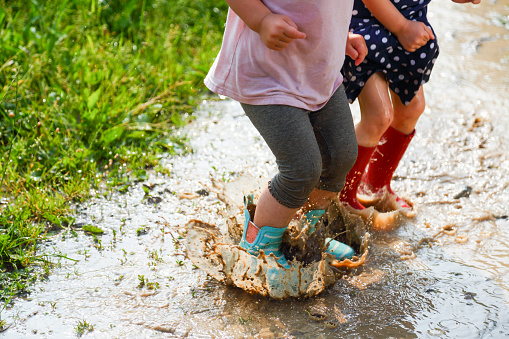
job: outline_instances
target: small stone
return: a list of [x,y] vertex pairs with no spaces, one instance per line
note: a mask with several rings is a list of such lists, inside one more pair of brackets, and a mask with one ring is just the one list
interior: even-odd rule
[[175,331],[175,329],[174,328],[167,325],[157,325],[159,326],[154,326],[152,329],[159,332],[168,333],[174,333]]
[[158,197],[153,197],[151,196],[147,198],[147,202],[151,204],[157,204],[161,202],[162,200],[162,198]]
[[199,195],[200,196],[208,196],[209,194],[209,192],[207,190],[203,189],[196,191],[195,193]]
[[472,191],[472,187],[468,186],[465,186],[464,189],[453,197],[455,199],[459,199],[465,197],[469,197]]
[[476,294],[477,293],[471,292],[465,292],[465,296],[464,298],[468,300],[469,300],[473,299],[474,296],[475,298]]

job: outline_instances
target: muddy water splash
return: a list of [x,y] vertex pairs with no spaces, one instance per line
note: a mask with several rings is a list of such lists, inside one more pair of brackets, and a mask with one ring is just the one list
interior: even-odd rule
[[[170,179],[153,174],[147,182],[134,185],[126,194],[103,197],[99,194],[79,209],[78,223],[98,226],[107,232],[95,241],[83,232],[61,234],[42,245],[42,250],[60,251],[79,262],[62,261],[46,281],[37,283],[29,297],[18,299],[2,315],[12,326],[0,335],[7,338],[46,337],[75,337],[78,323],[84,320],[95,328],[84,337],[144,337],[237,338],[241,337],[346,338],[430,338],[499,338],[509,335],[509,207],[509,142],[508,138],[509,30],[502,25],[509,12],[506,4],[486,2],[476,9],[436,0],[431,6],[432,18],[441,46],[441,52],[430,83],[425,86],[427,108],[417,127],[417,134],[397,171],[393,188],[410,199],[417,209],[417,215],[389,234],[374,234],[367,264],[336,283],[317,297],[302,300],[294,299],[275,301],[248,295],[244,291],[218,283],[199,270],[183,255],[184,226],[191,218],[217,225],[226,225],[219,212],[225,207],[208,189],[211,178],[230,180],[242,174],[270,177],[275,168],[274,159],[237,104],[229,101],[205,103],[188,131],[195,152],[188,156],[164,159],[164,163],[174,173]],[[323,318],[336,322],[336,328],[329,328]],[[144,194],[143,183],[149,188],[149,198]],[[358,108],[354,106],[355,119],[359,117]]]
[[[213,225],[197,220],[191,220],[186,226],[186,253],[188,258],[199,268],[218,281],[239,287],[249,293],[269,297],[276,300],[286,299],[290,297],[299,298],[312,297],[319,294],[329,286],[348,273],[347,268],[358,268],[364,264],[368,253],[369,233],[365,223],[347,223],[341,212],[344,208],[337,199],[328,207],[324,216],[314,226],[314,232],[308,232],[309,225],[305,222],[294,220],[290,222],[282,240],[281,249],[288,261],[289,267],[285,268],[278,264],[275,255],[266,255],[263,251],[255,257],[238,246],[242,237],[246,213],[253,214],[256,208],[256,203],[262,189],[268,182],[268,178],[256,178],[244,175],[234,180],[224,183],[213,180],[214,190],[220,200],[226,204],[223,214],[226,220],[227,228],[222,225]],[[326,237],[334,237],[341,236],[341,241],[356,249],[359,256],[339,261],[324,253],[327,245]]]

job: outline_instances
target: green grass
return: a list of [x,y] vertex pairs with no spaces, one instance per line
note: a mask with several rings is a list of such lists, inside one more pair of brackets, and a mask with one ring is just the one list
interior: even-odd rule
[[163,152],[173,156],[187,151],[186,140],[177,131],[189,121],[192,110],[207,92],[201,83],[220,47],[227,7],[223,0],[65,0],[61,1],[23,0],[0,0],[0,157],[0,181],[0,298],[5,301],[15,294],[25,290],[39,267],[48,270],[49,258],[41,257],[37,250],[37,242],[51,232],[73,226],[72,205],[88,197],[90,189],[105,181],[110,188],[124,191],[133,181],[146,179],[146,169],[165,171],[158,166],[157,154]]
[[81,337],[84,334],[88,332],[92,332],[94,329],[94,325],[93,325],[85,320],[85,319],[79,321],[78,322],[74,329],[76,329],[75,330],[77,337]]

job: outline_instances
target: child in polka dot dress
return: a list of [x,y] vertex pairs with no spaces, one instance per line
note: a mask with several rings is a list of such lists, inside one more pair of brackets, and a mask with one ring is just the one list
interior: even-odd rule
[[[352,20],[350,26],[350,31],[364,36],[368,49],[368,55],[360,65],[347,57],[342,70],[347,97],[351,103],[358,97],[361,113],[361,121],[355,126],[358,145],[358,157],[346,180],[345,186],[340,195],[340,199],[349,210],[357,213],[366,208],[358,199],[357,193],[367,193],[376,198],[371,202],[376,204],[376,199],[388,194],[391,205],[389,209],[394,210],[398,209],[408,214],[412,209],[409,203],[397,196],[390,187],[390,181],[415,132],[415,126],[425,107],[425,103],[422,85],[428,81],[432,69],[439,52],[439,48],[432,29],[426,17],[429,0],[355,0]],[[451,0],[460,3],[477,3],[481,0]]]

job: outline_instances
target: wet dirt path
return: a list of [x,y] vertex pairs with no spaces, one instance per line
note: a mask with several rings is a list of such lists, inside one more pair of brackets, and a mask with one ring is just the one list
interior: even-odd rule
[[[59,251],[78,261],[62,260],[46,281],[38,283],[26,298],[18,300],[1,315],[12,325],[0,337],[10,338],[75,337],[83,321],[93,326],[93,331],[84,333],[83,338],[182,338],[279,338],[499,338],[509,336],[509,137],[506,132],[509,127],[509,31],[507,25],[509,11],[507,3],[487,2],[475,10],[438,0],[431,5],[432,18],[442,50],[430,82],[425,87],[427,108],[417,127],[417,134],[397,171],[393,188],[411,200],[417,208],[417,216],[389,234],[375,234],[367,264],[317,297],[305,300],[274,301],[249,295],[241,290],[219,284],[194,267],[184,255],[183,226],[193,218],[220,225],[225,223],[218,213],[224,206],[209,192],[210,178],[229,180],[243,173],[268,177],[275,171],[274,159],[237,104],[228,100],[204,103],[187,131],[194,153],[185,156],[162,159],[173,175],[169,178],[152,174],[147,182],[134,184],[127,193],[104,197],[101,193],[79,208],[76,218],[80,225],[91,224],[106,231],[97,241],[83,232],[65,232],[44,243],[40,250]],[[323,323],[309,320],[308,311],[318,311],[344,322],[335,329],[327,329]],[[353,105],[354,118],[359,119],[358,107]]]

